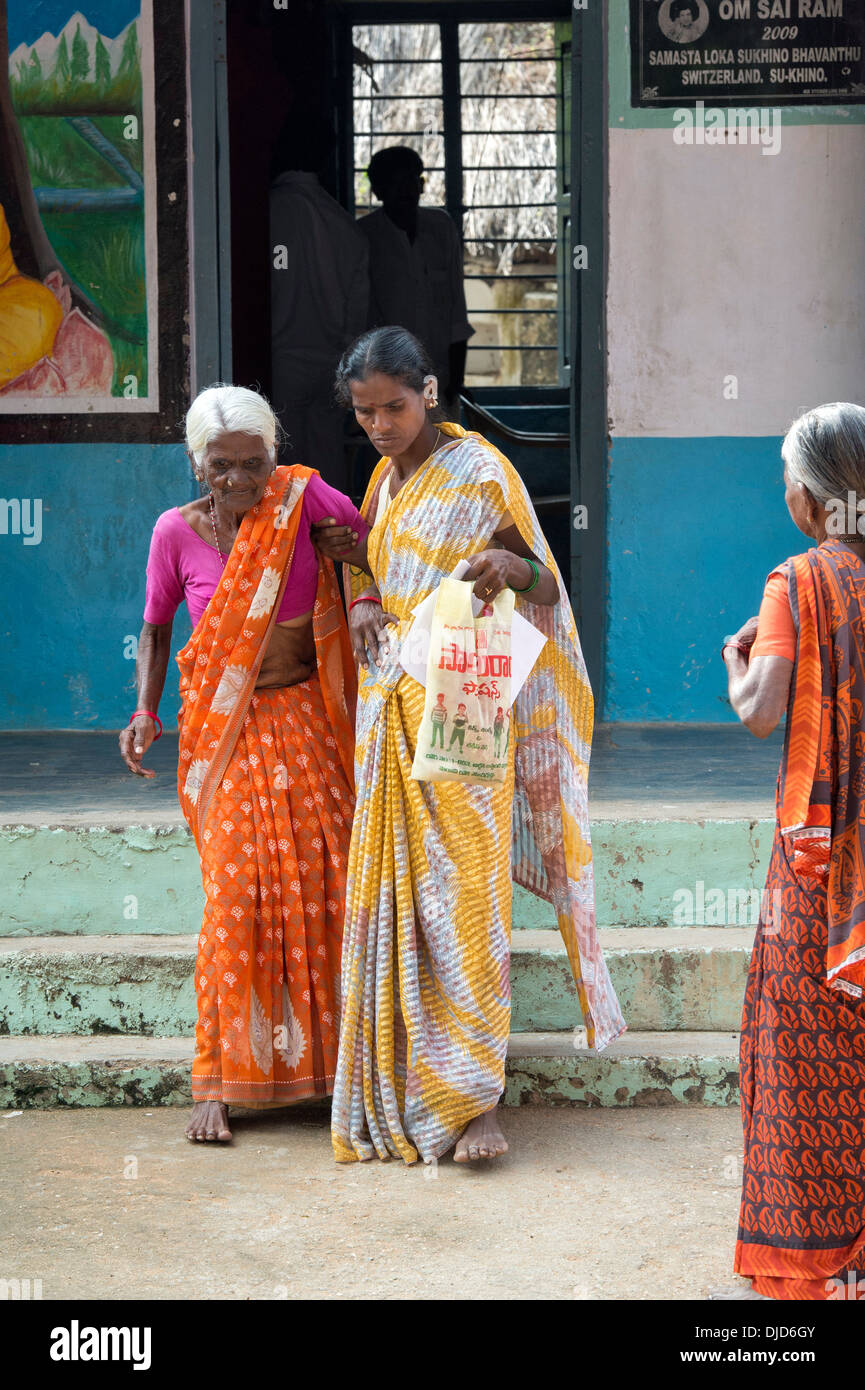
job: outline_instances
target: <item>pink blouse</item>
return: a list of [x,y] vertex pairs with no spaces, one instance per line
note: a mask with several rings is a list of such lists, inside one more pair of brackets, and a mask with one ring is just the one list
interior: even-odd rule
[[[220,580],[225,565],[215,547],[202,539],[175,507],[159,516],[153,530],[148,562],[144,621],[157,625],[171,622],[180,604],[185,598],[193,628],[197,626]],[[303,494],[301,518],[291,567],[277,618],[280,623],[312,610],[317,586],[318,558],[310,537],[310,525],[330,516],[357,532],[360,542],[365,538],[369,529],[349,498],[330,486],[317,475],[310,479]]]

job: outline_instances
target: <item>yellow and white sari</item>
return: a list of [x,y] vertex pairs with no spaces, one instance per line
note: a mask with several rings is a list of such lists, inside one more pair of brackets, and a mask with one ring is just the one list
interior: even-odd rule
[[[390,655],[360,675],[355,762],[357,800],[349,860],[342,962],[342,1012],[332,1125],[335,1156],[339,1161],[395,1157],[428,1161],[449,1151],[470,1120],[494,1107],[502,1093],[510,1020],[509,969],[512,881],[553,903],[574,974],[590,1046],[603,1048],[626,1027],[596,937],[587,789],[594,705],[569,600],[525,488],[513,466],[482,437],[446,423],[440,429],[452,438],[383,507],[378,504],[392,466],[385,457],[375,470],[361,511],[373,524],[367,554],[384,610],[400,618],[399,639],[410,627],[413,610],[461,560],[487,547],[506,512],[559,582],[558,606],[540,607],[517,595],[517,607],[549,640],[511,712],[511,760],[507,782],[494,787],[412,781],[410,774],[424,702],[424,690],[398,664],[399,640],[390,641]],[[352,595],[368,590],[369,580],[351,572]]]

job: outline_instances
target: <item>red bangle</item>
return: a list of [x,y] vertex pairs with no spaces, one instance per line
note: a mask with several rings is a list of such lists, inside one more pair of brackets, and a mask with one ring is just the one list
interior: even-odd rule
[[144,710],[137,710],[130,718],[130,726],[135,718],[143,715],[151,718],[158,727],[158,732],[155,737],[154,742],[162,736],[163,729],[162,722],[156,714],[150,711]]
[[349,603],[349,611],[351,611],[355,605],[361,602],[372,602],[381,606],[382,604],[381,598],[373,596],[361,595]]
[[724,652],[729,647],[734,649],[747,656],[749,655],[749,649],[741,643],[728,641],[723,644],[721,651],[722,662],[724,659]]

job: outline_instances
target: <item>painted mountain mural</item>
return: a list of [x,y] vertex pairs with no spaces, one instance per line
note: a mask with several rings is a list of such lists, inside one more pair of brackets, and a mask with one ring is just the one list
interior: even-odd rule
[[20,43],[9,56],[9,75],[13,101],[19,115],[37,112],[85,112],[91,116],[98,111],[123,113],[140,108],[141,94],[140,50],[137,19],[130,22],[115,38],[105,37],[77,10],[58,34],[44,33],[32,44]]

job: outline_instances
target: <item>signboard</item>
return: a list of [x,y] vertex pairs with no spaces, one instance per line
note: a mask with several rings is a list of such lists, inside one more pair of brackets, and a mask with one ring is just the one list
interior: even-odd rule
[[689,106],[699,101],[720,105],[848,104],[865,102],[865,0],[630,0],[633,107]]

